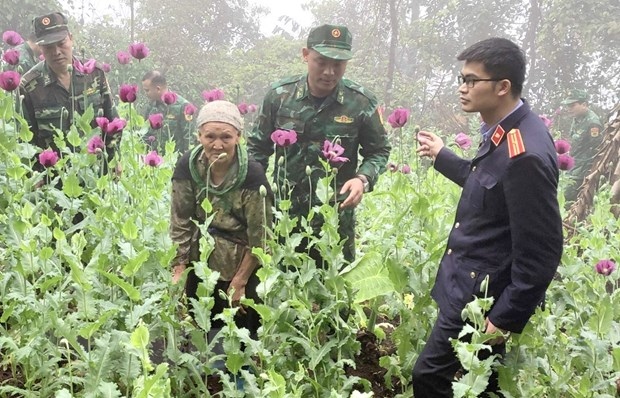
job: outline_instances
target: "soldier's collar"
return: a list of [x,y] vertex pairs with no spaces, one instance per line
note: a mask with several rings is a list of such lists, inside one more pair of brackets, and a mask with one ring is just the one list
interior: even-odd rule
[[[299,82],[296,87],[294,95],[295,100],[300,101],[310,96],[310,92],[307,77],[309,76],[306,74]],[[344,90],[345,86],[342,78],[332,93],[328,97],[332,98],[337,102],[341,104],[345,103],[344,102]]]

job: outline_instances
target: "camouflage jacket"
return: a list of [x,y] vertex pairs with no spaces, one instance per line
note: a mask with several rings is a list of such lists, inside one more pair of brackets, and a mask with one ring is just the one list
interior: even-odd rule
[[597,148],[603,140],[603,127],[599,118],[592,110],[588,110],[588,113],[582,117],[573,119],[570,131],[571,141],[571,154],[575,160],[575,166],[571,174],[576,174],[583,175],[587,172],[592,159],[596,153]]
[[[310,94],[306,75],[288,78],[273,85],[266,95],[255,127],[248,137],[249,154],[266,168],[275,146],[270,137],[273,131],[280,129],[296,131],[298,139],[296,143],[286,148],[286,161],[280,170],[276,160],[274,175],[278,187],[283,187],[286,179],[291,189],[292,214],[306,214],[311,199],[313,204],[318,203],[318,199],[314,191],[310,192],[310,182],[315,190],[318,179],[324,175],[321,163],[323,145],[325,140],[336,141],[345,149],[343,156],[349,159],[338,169],[337,180],[338,190],[348,180],[359,174],[366,175],[371,190],[379,175],[384,172],[391,149],[385,131],[375,95],[352,81],[342,79],[331,95],[326,98],[320,106],[316,106]],[[275,149],[277,160],[285,154],[284,148],[279,147]],[[309,178],[305,172],[308,166],[312,170]],[[358,160],[358,151],[363,159],[360,164]]]
[[[238,145],[236,161],[229,171],[223,183],[217,186],[208,183],[208,165],[200,145],[182,155],[176,166],[172,180],[172,188],[170,234],[172,241],[178,245],[177,254],[172,264],[189,264],[200,259],[199,248],[200,230],[196,223],[204,224],[207,216],[201,205],[207,196],[212,206],[214,216],[208,229],[214,240],[214,247],[208,259],[209,268],[219,272],[221,280],[230,280],[234,277],[246,249],[254,247],[264,247],[265,228],[270,226],[271,218],[272,195],[262,166],[253,160],[248,161],[246,149]],[[259,191],[261,186],[265,186],[268,193],[264,200]]]
[[[66,133],[70,128],[73,122],[73,110],[81,116],[91,105],[94,109],[94,117],[91,123],[92,128],[97,126],[95,119],[99,114],[111,121],[118,116],[104,72],[97,66],[93,74],[82,74],[74,68],[72,74],[71,89],[67,90],[58,80],[54,72],[48,67],[46,62],[40,62],[21,78],[20,92],[23,97],[22,103],[24,116],[28,123],[33,134],[32,144],[44,149],[48,148],[57,149],[54,142],[55,130],[57,129]],[[112,140],[118,138],[120,134],[112,136],[101,134],[108,146],[108,154],[113,155]]]
[[156,137],[153,144],[157,147],[163,147],[167,141],[172,139],[175,143],[176,150],[181,153],[185,153],[191,145],[193,146],[196,142],[194,131],[192,131],[192,116],[187,117],[184,113],[185,107],[189,102],[181,96],[177,96],[177,100],[174,104],[168,105],[161,101],[156,101],[149,103],[144,114],[145,120],[150,115],[160,113],[164,115],[164,124],[161,129],[153,130],[149,124],[149,129],[145,135],[145,139],[150,142],[149,137]]

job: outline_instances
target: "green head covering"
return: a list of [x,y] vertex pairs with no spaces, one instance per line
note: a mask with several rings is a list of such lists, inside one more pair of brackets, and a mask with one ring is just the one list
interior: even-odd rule
[[352,44],[352,36],[347,27],[334,25],[322,25],[312,29],[309,34],[307,41],[307,48],[312,49],[318,52],[322,55],[328,58],[338,60],[348,60],[352,58],[352,54],[351,50]]

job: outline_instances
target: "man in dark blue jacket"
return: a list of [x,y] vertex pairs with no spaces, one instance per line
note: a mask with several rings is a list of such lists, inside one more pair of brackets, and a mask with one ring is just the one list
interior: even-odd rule
[[[419,154],[434,158],[434,168],[463,188],[455,219],[431,294],[439,308],[439,315],[429,338],[414,367],[413,382],[415,397],[452,397],[452,381],[461,366],[450,343],[450,338],[457,338],[465,323],[461,317],[461,311],[475,296],[482,297],[481,284],[488,275],[487,295],[494,297],[494,304],[486,316],[486,333],[504,332],[504,336],[490,340],[494,353],[504,355],[505,341],[510,332],[520,333],[542,300],[559,264],[563,243],[561,217],[557,199],[558,170],[556,154],[551,136],[541,120],[520,97],[525,77],[525,57],[520,48],[508,39],[491,38],[472,45],[457,57],[464,62],[459,79],[459,98],[462,109],[467,112],[479,112],[482,119],[482,142],[473,160],[461,159],[446,147],[438,136],[425,132],[419,132]],[[497,377],[493,374],[486,392],[498,392]]]

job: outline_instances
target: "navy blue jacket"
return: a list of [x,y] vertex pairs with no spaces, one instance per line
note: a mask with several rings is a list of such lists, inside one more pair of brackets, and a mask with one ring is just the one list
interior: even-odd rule
[[[481,282],[489,275],[488,295],[494,297],[495,302],[487,316],[496,327],[518,333],[522,331],[535,309],[540,304],[560,262],[563,241],[561,217],[557,197],[558,174],[557,157],[552,138],[540,118],[525,103],[500,123],[506,133],[497,146],[490,139],[481,145],[474,160],[464,160],[444,146],[435,159],[435,169],[463,188],[453,228],[431,293],[443,314],[458,320],[464,307],[474,296],[483,297],[485,293],[480,291]],[[506,134],[512,129],[519,129],[526,151],[510,159]]]

